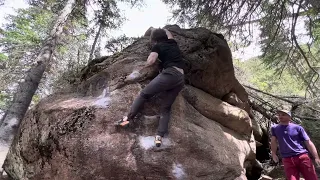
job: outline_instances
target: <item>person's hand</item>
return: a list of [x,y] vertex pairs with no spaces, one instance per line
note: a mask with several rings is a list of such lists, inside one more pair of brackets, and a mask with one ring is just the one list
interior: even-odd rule
[[276,154],[272,154],[272,158],[275,163],[278,163],[279,161],[279,159],[277,155]]
[[134,70],[131,74],[126,77],[125,81],[135,81],[141,78],[142,76],[142,75],[138,70]]
[[319,167],[320,169],[320,159],[318,157],[316,160],[315,158],[315,163],[318,169]]

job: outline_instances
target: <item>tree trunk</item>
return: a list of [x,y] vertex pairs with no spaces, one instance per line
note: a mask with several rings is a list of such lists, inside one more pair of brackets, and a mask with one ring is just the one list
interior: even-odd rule
[[100,21],[100,25],[97,33],[96,34],[92,47],[90,52],[88,64],[89,64],[89,63],[93,58],[93,54],[98,40],[103,27],[103,23],[101,22]]
[[[13,101],[11,105],[8,109],[4,117],[2,118],[0,126],[0,147],[9,147],[22,119],[24,116],[32,100],[32,98],[36,91],[47,66],[50,62],[58,40],[62,33],[63,27],[69,14],[70,14],[74,6],[75,0],[68,0],[65,6],[62,10],[56,21],[48,39],[44,43],[44,44],[35,60],[37,63],[35,66],[28,70],[24,80],[20,82],[15,95]],[[4,162],[0,162],[1,164]]]

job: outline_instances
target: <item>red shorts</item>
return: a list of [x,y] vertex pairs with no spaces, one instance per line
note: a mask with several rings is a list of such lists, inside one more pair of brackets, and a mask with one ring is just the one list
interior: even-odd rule
[[315,170],[314,165],[313,167],[312,161],[308,155],[308,154],[304,153],[306,154],[301,154],[297,156],[286,158],[284,158],[282,159],[287,180],[299,180],[300,178],[300,172],[305,179],[306,180],[318,180]]

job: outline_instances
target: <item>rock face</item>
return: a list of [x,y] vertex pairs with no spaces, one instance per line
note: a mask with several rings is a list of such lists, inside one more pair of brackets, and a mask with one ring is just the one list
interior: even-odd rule
[[140,67],[147,57],[151,47],[147,36],[143,37],[135,42],[121,53],[111,56],[102,62],[87,67],[83,72],[81,82],[62,94],[55,94],[41,101],[38,105],[28,112],[10,149],[4,165],[5,170],[13,179],[113,179],[118,180],[127,179],[137,180],[141,179],[160,180],[165,179],[188,180],[213,179],[220,180],[246,179],[246,168],[251,169],[252,164],[255,160],[255,142],[252,130],[252,124],[249,115],[248,97],[244,89],[238,82],[234,75],[231,53],[226,42],[222,36],[201,28],[195,29],[181,29],[177,26],[168,26],[183,52],[186,65],[186,85],[177,98],[173,106],[168,136],[164,140],[163,145],[159,148],[154,147],[153,136],[156,132],[159,116],[159,107],[163,94],[158,95],[145,105],[144,109],[139,115],[132,126],[127,129],[117,129],[113,123],[126,114],[133,100],[139,92],[157,73],[157,68],[151,68],[144,71],[140,74],[132,73],[136,68]]

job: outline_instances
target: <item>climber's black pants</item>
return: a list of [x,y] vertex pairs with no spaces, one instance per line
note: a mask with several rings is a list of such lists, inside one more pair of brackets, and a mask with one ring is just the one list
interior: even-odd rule
[[139,95],[134,101],[129,112],[128,119],[131,120],[135,117],[142,107],[145,102],[155,95],[161,92],[165,92],[163,101],[161,107],[161,114],[158,129],[157,135],[163,136],[168,130],[168,122],[169,124],[171,106],[184,85],[184,75],[176,69],[172,67],[168,67],[170,68],[165,69],[144,88]]

